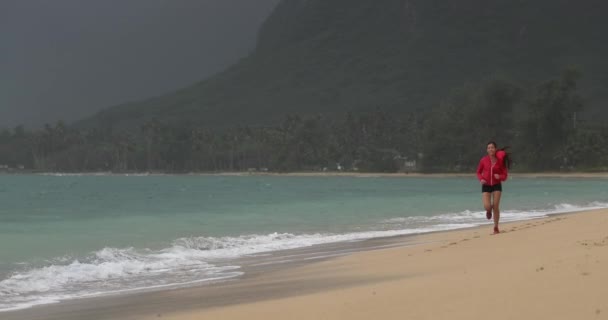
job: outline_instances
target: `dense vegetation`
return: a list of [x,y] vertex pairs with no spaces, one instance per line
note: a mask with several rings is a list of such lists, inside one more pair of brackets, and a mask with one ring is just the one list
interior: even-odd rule
[[155,98],[107,109],[80,124],[82,128],[98,128],[102,130],[139,127],[155,119],[162,119],[164,123],[180,125],[184,122],[210,127],[261,126],[276,125],[288,115],[313,116],[320,114],[325,118],[339,119],[349,112],[359,115],[371,112],[379,108],[393,115],[402,116],[412,112],[427,113],[448,97],[451,89],[466,83],[478,83],[490,76],[504,77],[528,87],[551,78],[568,65],[575,65],[586,75],[579,84],[581,92],[587,99],[587,111],[581,116],[591,120],[607,113],[602,109],[608,102],[608,41],[603,41],[608,24],[605,14],[608,10],[608,2],[600,0],[468,0],[456,1],[434,0],[283,0],[264,24],[259,34],[258,46],[252,54],[224,72],[182,90]]
[[178,125],[153,119],[134,129],[83,129],[58,123],[40,130],[28,131],[21,127],[0,132],[0,163],[15,168],[21,166],[28,170],[72,172],[93,171],[133,172],[183,172],[260,170],[281,171],[337,170],[339,165],[342,170],[389,172],[414,170],[452,172],[473,170],[484,151],[487,140],[495,139],[501,144],[512,144],[516,170],[582,170],[605,169],[608,162],[608,126],[577,120],[574,115],[584,111],[584,102],[577,88],[579,73],[568,69],[559,77],[529,89],[503,79],[491,79],[476,85],[467,85],[457,89],[431,114],[423,118],[414,113],[391,113],[381,109],[358,115],[346,113],[339,117],[312,116],[308,117],[288,116],[280,125],[261,127],[239,127],[219,129],[197,125]]
[[[511,145],[517,171],[562,170],[606,170],[608,161],[608,134],[605,105],[608,101],[608,42],[602,41],[608,20],[604,18],[608,2],[599,0],[470,0],[456,1],[434,0],[282,0],[260,30],[257,48],[251,55],[216,76],[174,93],[105,110],[72,126],[59,123],[32,132],[20,127],[0,132],[0,165],[43,171],[183,172],[264,170],[279,171],[334,170],[386,171],[470,171],[475,167],[488,139]],[[577,66],[548,81],[568,65]]]

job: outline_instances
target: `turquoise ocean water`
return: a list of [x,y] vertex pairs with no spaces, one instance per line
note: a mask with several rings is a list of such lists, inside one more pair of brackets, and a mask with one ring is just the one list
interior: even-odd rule
[[[243,272],[235,259],[279,250],[307,247],[328,243],[469,227],[487,223],[481,209],[480,186],[474,178],[312,177],[248,176],[179,176],[59,175],[0,175],[0,312],[79,297],[109,294],[134,290],[170,287],[239,277]],[[553,213],[608,207],[608,181],[604,179],[516,178],[505,183],[502,205],[504,221],[538,218]]]

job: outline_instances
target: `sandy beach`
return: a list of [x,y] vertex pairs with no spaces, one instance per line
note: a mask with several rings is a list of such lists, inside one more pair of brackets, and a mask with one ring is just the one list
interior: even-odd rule
[[490,236],[485,228],[423,236],[426,240],[437,241],[426,245],[361,253],[308,266],[287,272],[286,278],[333,282],[340,278],[350,285],[317,293],[208,310],[192,311],[169,315],[167,319],[183,320],[200,319],[277,319],[288,314],[290,319],[475,319],[608,319],[608,210],[557,216],[546,219],[511,224],[498,236]]
[[504,225],[502,235],[490,235],[490,226],[402,238],[415,245],[362,252],[303,265],[262,272],[238,281],[210,286],[104,298],[84,299],[11,313],[2,314],[3,319],[165,319],[180,320],[213,319],[487,319],[608,319],[608,209],[554,216],[544,219],[517,222]]
[[[408,173],[401,172],[397,173],[377,173],[355,172],[289,172],[285,173],[269,172],[223,172],[219,173],[197,173],[194,175],[210,175],[233,176],[277,176],[300,177],[356,177],[367,178],[371,177],[420,178],[453,178],[457,177],[474,178],[476,174],[466,173],[420,173],[416,172]],[[608,178],[608,172],[540,172],[536,173],[510,173],[511,180],[513,178]]]
[[[240,176],[272,176],[295,177],[348,177],[371,178],[378,177],[401,178],[475,178],[475,173],[445,173],[395,172],[388,173],[376,172],[356,172],[346,171],[342,172],[332,171],[276,172],[252,171],[226,172],[200,172],[182,173],[160,172],[53,172],[15,171],[4,172],[0,171],[0,174],[7,174],[28,175],[33,174],[37,175],[66,176]],[[608,179],[608,172],[604,171],[600,172],[542,172],[510,173],[508,177],[513,178],[597,178]]]

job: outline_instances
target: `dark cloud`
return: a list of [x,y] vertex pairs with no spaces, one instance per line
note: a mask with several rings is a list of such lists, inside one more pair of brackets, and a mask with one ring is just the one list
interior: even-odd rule
[[279,0],[52,0],[0,0],[0,126],[13,126],[20,123],[35,125],[60,119],[75,120],[102,108],[124,102],[161,94],[195,82],[221,70],[245,55],[253,48],[258,28]]

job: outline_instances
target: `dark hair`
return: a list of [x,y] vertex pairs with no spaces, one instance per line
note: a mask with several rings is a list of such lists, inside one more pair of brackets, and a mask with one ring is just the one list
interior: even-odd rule
[[504,151],[505,153],[505,157],[503,158],[503,162],[504,166],[510,169],[512,163],[511,154],[506,150],[510,148],[510,146],[508,146],[498,149],[495,141],[490,141],[485,145],[489,145],[492,144],[496,149],[497,147],[497,151]]
[[499,151],[503,151],[505,152],[505,156],[503,159],[503,163],[506,168],[510,169],[512,164],[511,153],[507,152],[507,148],[508,150],[510,147],[509,145],[498,150]]

